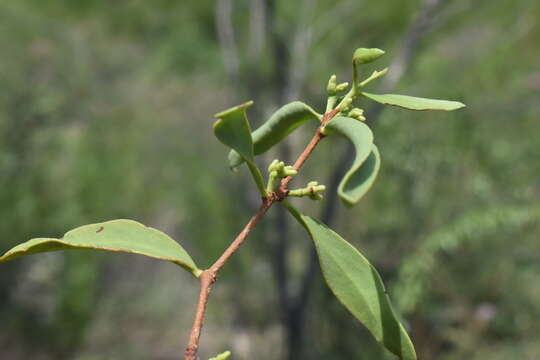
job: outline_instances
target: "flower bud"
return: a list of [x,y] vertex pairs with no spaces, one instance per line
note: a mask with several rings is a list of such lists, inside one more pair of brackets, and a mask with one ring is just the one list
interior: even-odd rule
[[299,172],[292,166],[285,166],[283,170],[283,174],[286,175],[282,177],[293,176],[295,175]]
[[335,89],[336,92],[340,92],[346,90],[349,85],[349,83],[347,82],[343,82],[345,83],[341,83],[336,86]]
[[336,89],[337,83],[337,79],[336,75],[332,75],[328,81],[327,90],[328,95],[332,96],[336,94],[337,90]]
[[361,121],[365,121],[367,119],[363,116],[364,110],[359,108],[354,108],[349,112],[347,116]]
[[276,168],[279,162],[277,159],[274,159],[270,164],[268,168],[268,172],[276,171],[278,169]]
[[342,107],[342,111],[345,111],[349,109],[352,104],[353,100],[350,96],[343,101]]
[[356,49],[353,55],[353,64],[357,65],[362,64],[364,64],[372,62],[376,60],[380,57],[386,53],[382,50],[377,48],[359,48],[357,49]]

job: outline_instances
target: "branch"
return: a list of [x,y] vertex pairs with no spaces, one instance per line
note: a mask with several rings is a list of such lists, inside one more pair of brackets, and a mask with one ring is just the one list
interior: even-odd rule
[[[199,278],[200,282],[200,291],[198,304],[194,321],[187,346],[184,355],[184,360],[196,360],[201,332],[209,296],[213,286],[217,279],[217,275],[221,268],[225,265],[246,239],[251,231],[264,216],[270,207],[275,203],[283,200],[288,194],[287,186],[293,178],[287,177],[281,181],[280,185],[276,191],[264,197],[260,206],[256,213],[253,215],[244,228],[213,265],[208,269],[203,271]],[[340,110],[335,109],[330,112],[325,114],[319,127],[311,140],[293,166],[297,171],[303,166],[317,145],[326,136],[321,132],[321,128],[329,122]]]

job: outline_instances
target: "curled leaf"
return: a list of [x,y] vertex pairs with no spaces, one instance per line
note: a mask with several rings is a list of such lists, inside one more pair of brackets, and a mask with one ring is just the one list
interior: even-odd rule
[[375,144],[372,144],[371,152],[367,159],[355,170],[350,169],[338,187],[338,194],[347,206],[353,206],[367,193],[375,181],[379,171],[381,162],[379,151]]
[[241,161],[247,161],[248,165],[258,189],[262,196],[266,195],[262,176],[254,161],[254,146],[251,134],[251,130],[246,113],[246,109],[254,103],[250,101],[215,115],[218,120],[214,123],[213,127],[215,135],[221,142],[231,148],[237,155]]
[[36,238],[16,246],[0,257],[0,262],[11,260],[20,257],[38,253],[75,249],[103,250],[103,251],[132,253],[172,262],[186,269],[198,277],[201,272],[186,251],[174,240],[164,233],[160,231],[132,220],[119,219],[105,222],[81,226],[68,232],[61,238]]
[[355,149],[355,158],[350,168],[345,174],[338,187],[338,194],[343,201],[348,206],[353,206],[364,196],[371,187],[375,180],[380,167],[380,157],[377,149],[373,142],[373,135],[369,127],[363,123],[351,118],[343,117],[337,117],[328,122],[324,131],[330,134],[334,133],[348,139],[353,145]]
[[247,121],[246,109],[252,105],[254,101],[250,101],[219,113],[214,116],[218,119],[213,126],[215,136],[225,145],[233,149],[242,157],[247,160],[252,161],[254,156],[253,153],[253,143],[251,135],[251,129],[248,120]]
[[361,92],[362,95],[382,104],[391,105],[400,107],[411,110],[416,110],[420,111],[425,110],[435,110],[452,111],[466,106],[465,104],[455,101],[432,99],[402,95],[392,94],[376,94]]
[[[303,124],[310,120],[319,120],[320,115],[307,105],[299,101],[295,101],[285,105],[279,109],[263,124],[252,133],[253,144],[254,148],[254,155],[262,154],[278,143]],[[242,155],[236,149],[229,152],[229,164],[231,169],[234,169],[243,163]]]

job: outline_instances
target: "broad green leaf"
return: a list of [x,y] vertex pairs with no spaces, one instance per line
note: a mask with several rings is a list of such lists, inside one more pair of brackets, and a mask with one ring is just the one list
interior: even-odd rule
[[353,206],[365,195],[372,185],[378,173],[380,166],[380,157],[377,149],[373,142],[373,135],[369,127],[360,121],[351,118],[343,117],[336,117],[329,122],[325,127],[325,131],[330,134],[334,133],[347,138],[353,145],[355,149],[355,158],[350,168],[344,176],[338,187],[338,194],[343,201],[348,206]]
[[375,94],[362,92],[362,95],[382,104],[391,105],[413,110],[438,110],[451,111],[467,106],[461,102],[453,101],[432,99],[402,95],[392,94]]
[[61,238],[35,238],[16,246],[0,257],[0,262],[11,260],[20,257],[38,253],[74,249],[84,249],[131,253],[143,255],[157,259],[169,261],[181,266],[198,277],[201,272],[187,253],[177,242],[162,232],[132,220],[119,219],[105,222],[81,226],[68,232]]
[[287,207],[308,233],[315,244],[324,278],[331,290],[341,303],[368,329],[378,342],[391,352],[404,360],[416,360],[416,355],[414,347],[407,333],[394,312],[381,278],[375,269],[361,253],[336,233],[314,218],[299,214],[296,210],[285,203]]
[[[319,120],[320,115],[307,105],[298,101],[296,101],[285,105],[279,109],[263,124],[251,134],[254,146],[254,155],[262,154],[281,141],[288,135],[309,120]],[[229,164],[232,170],[242,164],[243,160],[238,151],[232,150],[229,154]]]
[[245,159],[249,161],[253,161],[253,144],[250,126],[246,114],[246,109],[254,103],[250,101],[219,113],[214,116],[218,119],[214,124],[213,127],[215,135],[223,144],[235,150]]

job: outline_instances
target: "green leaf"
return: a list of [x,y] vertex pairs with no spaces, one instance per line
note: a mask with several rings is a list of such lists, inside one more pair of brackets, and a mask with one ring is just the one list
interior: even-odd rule
[[374,183],[379,171],[381,162],[379,151],[375,144],[372,144],[371,152],[367,159],[355,170],[352,169],[347,173],[338,187],[338,194],[347,206],[354,206],[369,190]]
[[221,142],[235,151],[239,158],[247,161],[251,173],[259,191],[262,196],[266,195],[264,183],[261,172],[257,167],[254,161],[254,147],[251,135],[251,130],[246,113],[246,109],[254,103],[250,101],[214,115],[218,119],[213,126],[215,135]]
[[453,101],[432,99],[393,94],[375,94],[364,92],[361,94],[381,104],[391,105],[413,110],[438,110],[451,111],[467,106],[461,102]]
[[416,360],[416,355],[414,347],[407,333],[394,312],[380,276],[375,269],[361,253],[336,233],[314,218],[300,214],[286,203],[287,207],[308,233],[315,244],[324,278],[334,294],[343,305],[368,329],[378,342],[391,352],[404,360]]
[[16,246],[0,257],[0,262],[11,260],[20,257],[38,253],[74,249],[85,249],[132,253],[172,262],[186,269],[198,277],[201,272],[187,253],[177,242],[162,232],[132,220],[121,219],[81,226],[68,232],[61,238],[36,238]]
[[[278,143],[303,124],[310,120],[319,120],[320,115],[307,105],[298,101],[296,101],[283,106],[274,113],[268,120],[252,133],[252,137],[254,146],[254,155],[259,155],[265,152]],[[229,154],[229,164],[231,169],[234,169],[244,162],[238,151],[232,150]]]
[[253,144],[250,126],[246,114],[246,109],[253,104],[253,100],[245,103],[219,113],[214,116],[219,119],[214,123],[213,127],[215,135],[223,144],[237,151],[244,159],[253,161]]
[[231,353],[230,351],[226,351],[220,354],[215,357],[208,359],[211,360],[224,360],[228,359],[231,355]]
[[373,135],[369,127],[360,121],[351,118],[343,117],[336,117],[330,121],[325,127],[325,132],[330,134],[334,133],[347,138],[353,145],[355,149],[355,158],[350,168],[341,181],[338,187],[338,194],[343,201],[348,206],[353,206],[364,196],[374,183],[380,167],[380,158],[379,153],[376,147],[373,143]]

